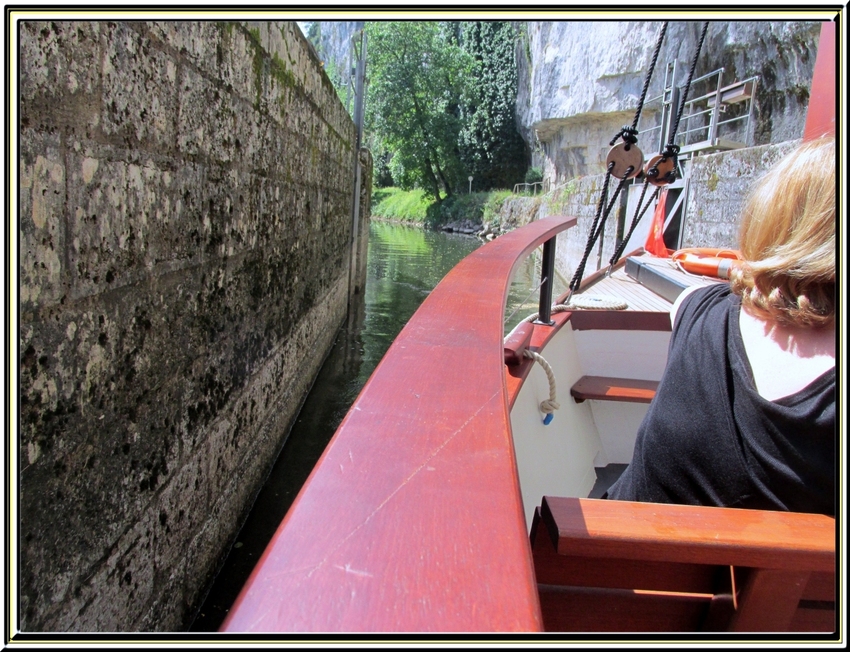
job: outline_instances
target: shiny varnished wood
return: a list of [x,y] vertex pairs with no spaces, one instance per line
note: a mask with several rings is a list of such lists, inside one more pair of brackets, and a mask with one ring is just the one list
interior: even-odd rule
[[650,403],[654,397],[659,383],[655,381],[597,376],[583,376],[570,388],[570,393],[577,402],[588,400],[602,400],[645,403]]
[[635,558],[685,562],[715,563],[788,570],[833,571],[835,561],[835,519],[822,515],[682,505],[662,505],[651,503],[544,497],[542,514],[561,555],[576,551],[596,557],[636,555]]
[[545,497],[532,530],[533,551],[545,626],[549,631],[697,631],[701,630],[758,631],[833,631],[835,626],[835,519],[820,515],[693,506]]
[[395,340],[341,424],[253,572],[221,629],[228,632],[456,632],[539,631],[542,624],[510,430],[503,359],[503,317],[511,274],[520,260],[543,242],[575,223],[575,218],[552,217],[499,237],[467,257],[434,289]]
[[814,69],[809,104],[803,138],[805,142],[827,135],[835,136],[836,104],[836,88],[837,84],[836,69],[836,44],[835,39],[836,25],[832,22],[823,22],[821,28],[817,56]]

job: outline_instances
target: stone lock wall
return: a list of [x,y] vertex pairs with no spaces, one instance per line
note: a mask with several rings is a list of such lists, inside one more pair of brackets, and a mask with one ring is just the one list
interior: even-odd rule
[[293,22],[20,22],[19,382],[20,628],[24,631],[174,631],[187,626],[286,436],[289,426],[345,315],[348,288],[355,131],[313,51]]
[[696,247],[705,246],[734,248],[738,246],[738,222],[748,195],[757,180],[802,142],[799,138],[774,145],[766,145],[694,158],[691,164],[688,203],[684,220],[683,247]]

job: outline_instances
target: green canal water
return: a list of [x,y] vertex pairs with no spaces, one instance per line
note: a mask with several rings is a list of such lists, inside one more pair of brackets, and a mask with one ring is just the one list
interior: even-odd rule
[[[448,271],[483,243],[476,237],[445,233],[373,221],[370,226],[365,293],[340,331],[294,424],[275,464],[206,599],[190,631],[217,631],[257,561],[352,403],[394,339],[422,302]],[[506,332],[527,315],[537,311],[539,276],[539,256],[532,255],[517,271],[511,287],[506,314]]]

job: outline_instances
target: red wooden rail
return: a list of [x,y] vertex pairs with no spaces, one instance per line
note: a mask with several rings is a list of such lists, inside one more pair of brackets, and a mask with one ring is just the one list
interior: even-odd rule
[[815,64],[805,127],[803,137],[805,141],[816,139],[825,135],[835,135],[836,103],[836,88],[837,84],[836,69],[836,56],[835,33],[836,27],[834,22],[823,22],[821,28],[817,56]]
[[576,218],[552,217],[501,236],[464,259],[438,285],[401,332],[359,395],[258,563],[220,630],[228,632],[378,632],[539,631],[543,627],[511,436],[503,355],[503,319],[510,278],[517,263],[540,244],[574,224]]

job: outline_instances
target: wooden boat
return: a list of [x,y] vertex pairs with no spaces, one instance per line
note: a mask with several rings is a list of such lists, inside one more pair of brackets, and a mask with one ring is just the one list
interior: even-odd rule
[[[550,217],[495,239],[467,257],[435,288],[396,339],[354,403],[255,568],[220,631],[225,632],[509,632],[840,631],[836,619],[836,534],[834,518],[818,515],[612,501],[587,498],[597,481],[597,469],[629,462],[634,435],[663,370],[670,330],[670,301],[640,285],[621,267],[586,280],[582,291],[625,297],[630,309],[552,313],[552,325],[537,324],[505,345],[503,319],[510,280],[521,259],[575,224],[575,217]],[[517,356],[526,347],[552,362],[561,406],[551,424],[544,424],[539,403],[549,395],[549,382],[541,366]]]

